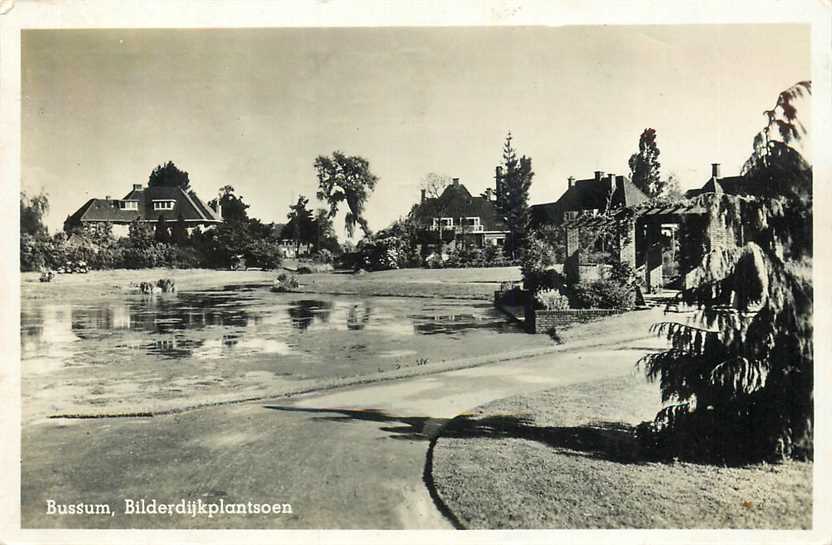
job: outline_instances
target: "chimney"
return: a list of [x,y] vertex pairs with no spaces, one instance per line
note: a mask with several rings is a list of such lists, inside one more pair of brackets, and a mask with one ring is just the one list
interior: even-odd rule
[[571,188],[573,187],[575,181],[575,177],[574,176],[570,176],[569,178],[568,176],[568,187]]
[[490,201],[492,200],[492,188],[488,187],[485,191],[485,195],[487,200]]
[[600,182],[603,177],[604,173],[603,171],[595,171],[594,174],[594,178],[596,182]]
[[613,173],[609,173],[611,174],[608,174],[608,178],[611,187],[614,187],[616,181],[616,177]]
[[110,199],[111,201],[111,197],[110,195],[106,195],[105,198],[105,200],[109,201]]
[[421,203],[424,203],[426,199],[426,191],[425,189],[421,189]]
[[142,190],[142,184],[133,184],[132,188],[133,188],[134,191]]
[[452,182],[454,186],[458,186],[459,184],[459,178],[457,177],[453,178],[452,177]]
[[712,178],[717,179],[721,178],[721,174],[720,163],[713,163],[711,164],[712,168]]

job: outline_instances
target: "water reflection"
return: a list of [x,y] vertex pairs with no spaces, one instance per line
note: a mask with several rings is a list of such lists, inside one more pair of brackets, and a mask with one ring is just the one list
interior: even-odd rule
[[325,324],[329,322],[329,318],[333,308],[333,303],[329,301],[313,300],[300,300],[293,301],[287,309],[288,315],[290,316],[292,326],[301,330],[307,330],[313,323],[317,319]]
[[[178,293],[151,298],[133,295],[92,304],[55,305],[25,302],[21,311],[21,349],[27,370],[50,369],[73,366],[136,364],[135,354],[140,353],[155,359],[217,359],[233,357],[229,363],[251,354],[269,354],[279,356],[317,353],[326,338],[314,336],[337,334],[355,336],[343,341],[350,347],[373,347],[366,336],[371,334],[386,341],[417,335],[447,335],[455,337],[470,330],[487,330],[495,332],[518,332],[517,328],[509,324],[487,304],[465,302],[406,300],[390,298],[372,298],[330,297],[318,299],[296,299],[291,295],[276,295],[266,287],[254,288],[249,286],[244,289]],[[311,336],[314,344],[298,347],[302,342],[298,333]]]

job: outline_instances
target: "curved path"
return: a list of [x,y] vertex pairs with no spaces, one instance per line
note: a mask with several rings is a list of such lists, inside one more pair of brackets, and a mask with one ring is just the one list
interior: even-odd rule
[[[545,356],[356,387],[296,398],[204,409],[164,417],[52,421],[24,428],[22,436],[22,527],[255,528],[451,528],[450,524],[437,510],[422,479],[429,440],[447,420],[477,405],[506,396],[633,373],[633,363],[644,353],[664,344],[647,333],[645,325],[660,318],[659,310],[612,318],[609,334],[591,336]],[[168,503],[184,500],[233,503],[291,503],[292,514],[243,516],[125,515],[123,499],[142,499]],[[48,515],[46,509],[49,498],[59,503],[107,503],[113,515],[75,516]]]

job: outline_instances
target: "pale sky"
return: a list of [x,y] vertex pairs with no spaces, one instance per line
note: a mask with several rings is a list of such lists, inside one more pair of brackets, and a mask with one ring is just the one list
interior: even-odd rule
[[430,171],[457,177],[476,195],[491,185],[507,130],[511,130],[518,153],[532,157],[535,174],[531,203],[554,201],[565,190],[568,176],[590,177],[595,169],[629,175],[627,162],[644,127],[656,128],[663,176],[674,171],[686,187],[700,186],[710,174],[710,162],[721,162],[723,175],[737,174],[765,120],[762,111],[773,107],[779,92],[810,76],[810,28],[800,25],[493,27],[307,29],[23,31],[22,43],[22,188],[28,192],[46,191],[50,197],[49,232],[60,229],[64,218],[92,197],[123,197],[135,182],[144,184],[153,166],[171,160],[189,173],[192,187],[206,202],[228,183],[251,205],[250,214],[265,221],[284,222],[289,205],[300,192],[315,201],[314,157],[337,150],[366,157],[380,181],[366,208],[371,229],[379,229],[405,214],[418,199],[420,180]]

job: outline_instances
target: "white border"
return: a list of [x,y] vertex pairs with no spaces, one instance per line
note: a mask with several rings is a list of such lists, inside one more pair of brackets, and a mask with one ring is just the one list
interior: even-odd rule
[[[832,234],[830,215],[822,213],[830,208],[830,164],[832,104],[831,4],[820,1],[735,1],[562,0],[444,1],[320,0],[316,2],[251,0],[247,1],[82,1],[78,0],[26,1],[0,0],[0,67],[0,219],[2,256],[0,277],[4,285],[0,302],[0,346],[5,348],[0,371],[0,398],[5,401],[0,417],[3,446],[0,450],[0,491],[0,541],[7,543],[140,543],[223,542],[259,543],[342,542],[369,543],[409,542],[544,543],[567,541],[574,543],[832,543],[830,481],[830,401],[825,394],[832,374],[829,360],[832,325],[826,303],[831,302],[828,279]],[[816,444],[813,531],[679,531],[675,530],[623,531],[553,530],[517,531],[327,531],[147,530],[19,530],[20,403],[20,397],[18,236],[17,196],[20,178],[20,28],[102,28],[125,27],[167,28],[369,26],[542,25],[773,23],[781,22],[812,24],[814,177],[815,181],[815,248]]]

